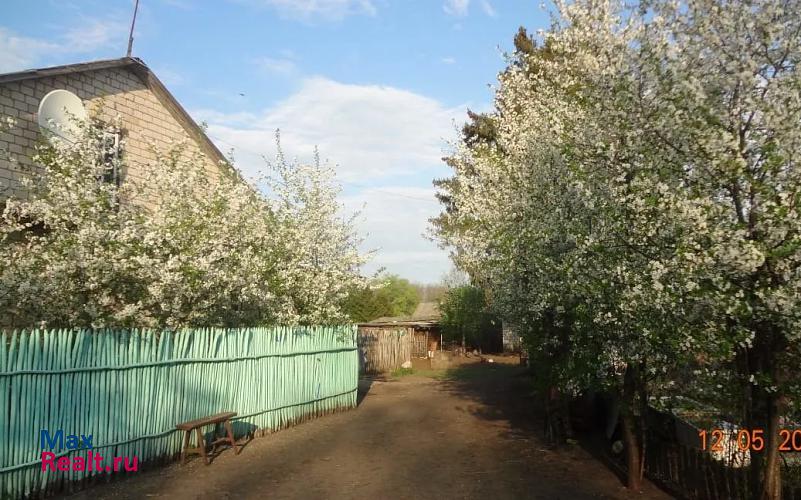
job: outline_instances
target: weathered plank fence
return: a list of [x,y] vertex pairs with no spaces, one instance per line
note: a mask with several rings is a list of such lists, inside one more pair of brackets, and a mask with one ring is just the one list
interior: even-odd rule
[[413,328],[407,327],[383,327],[362,326],[358,327],[358,344],[360,356],[360,367],[362,372],[370,374],[386,373],[398,368],[406,361],[410,361],[412,356]]
[[[750,472],[749,467],[731,467],[714,458],[707,452],[676,443],[667,443],[652,439],[646,449],[646,474],[653,481],[658,483],[681,498],[704,500],[719,500],[748,499],[752,497],[749,491],[748,476]],[[783,488],[783,499],[788,500],[801,500],[801,487],[786,483]]]
[[[181,447],[181,437],[174,424],[226,410],[239,412],[234,423],[236,433],[272,431],[312,416],[356,405],[358,374],[355,327],[320,327],[182,330],[177,332],[63,330],[0,333],[0,460],[0,498],[36,496],[71,487],[90,476],[101,474],[95,471],[42,471],[40,429],[93,436],[93,450],[109,457],[138,457],[139,464],[175,458]],[[87,450],[52,450],[62,457],[86,456]]]
[[[700,428],[668,412],[649,408],[649,433],[646,449],[645,472],[650,479],[678,497],[695,500],[719,500],[748,499],[753,497],[749,491],[750,457],[749,452],[740,452],[733,433],[723,445],[721,453],[701,450],[701,441],[698,435]],[[790,469],[799,467],[799,459],[788,454],[783,457],[784,472],[783,499],[788,500],[801,500],[801,486],[794,480],[788,480]],[[626,461],[621,458],[619,466],[624,469]],[[797,476],[795,468],[792,475]]]

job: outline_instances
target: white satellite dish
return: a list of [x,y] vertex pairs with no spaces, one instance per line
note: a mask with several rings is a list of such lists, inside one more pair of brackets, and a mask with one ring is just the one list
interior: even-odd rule
[[59,89],[50,92],[42,98],[38,110],[38,122],[40,126],[51,137],[55,136],[73,142],[78,138],[80,131],[79,123],[87,119],[87,113],[79,97],[67,90]]

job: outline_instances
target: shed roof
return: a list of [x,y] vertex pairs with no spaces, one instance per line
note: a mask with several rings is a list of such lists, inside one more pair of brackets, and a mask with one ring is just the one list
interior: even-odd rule
[[421,302],[416,308],[414,312],[410,316],[388,317],[382,317],[359,325],[364,326],[378,327],[381,326],[405,326],[421,328],[430,328],[439,326],[440,314],[437,302]]

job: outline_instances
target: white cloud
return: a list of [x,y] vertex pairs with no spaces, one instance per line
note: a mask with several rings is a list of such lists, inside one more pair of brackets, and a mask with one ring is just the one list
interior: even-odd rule
[[462,17],[467,15],[469,7],[470,0],[446,0],[443,6],[443,10],[448,14],[454,16]]
[[427,230],[427,220],[440,211],[430,180],[447,175],[448,171],[441,160],[448,141],[456,136],[454,120],[463,120],[465,106],[449,108],[434,99],[404,90],[385,86],[346,84],[320,77],[303,80],[297,92],[271,108],[258,112],[221,113],[213,110],[196,110],[193,115],[209,124],[208,133],[224,152],[234,146],[235,161],[249,176],[264,168],[263,156],[274,156],[273,137],[275,128],[281,128],[282,145],[287,155],[310,161],[314,146],[318,145],[322,156],[337,164],[337,178],[344,183],[347,195],[341,199],[349,211],[359,210],[366,203],[359,229],[362,235],[368,234],[364,249],[380,249],[365,271],[371,272],[384,265],[388,270],[419,281],[436,281],[449,267],[447,254],[421,235]]
[[450,267],[447,252],[438,248],[436,244],[423,236],[428,227],[428,219],[436,215],[440,209],[434,198],[434,189],[430,187],[399,187],[388,186],[365,189],[354,195],[342,198],[346,211],[351,212],[364,208],[359,228],[366,237],[363,247],[364,250],[376,249],[373,259],[364,268],[365,273],[370,274],[381,268],[411,280],[421,282],[436,282]]
[[490,0],[481,0],[481,5],[482,9],[485,13],[487,15],[491,17],[495,17],[497,16],[497,12],[489,1]]
[[283,17],[305,20],[320,18],[327,20],[339,20],[350,15],[364,14],[374,16],[377,12],[372,0],[244,0],[250,3],[265,5],[274,9]]
[[[199,121],[204,121],[208,123],[212,123],[216,126],[222,128],[232,127],[235,129],[239,127],[249,127],[260,120],[262,116],[249,112],[226,113],[213,110],[207,110],[198,110],[192,113],[195,119]],[[221,100],[221,97],[215,94],[214,97]]]
[[281,129],[282,144],[287,154],[309,159],[316,144],[323,156],[339,164],[338,175],[345,181],[368,181],[384,177],[417,174],[440,166],[443,147],[455,135],[453,121],[462,119],[465,107],[447,108],[436,100],[408,91],[385,86],[345,84],[321,77],[304,79],[297,92],[275,106],[264,111],[228,114],[212,110],[199,110],[194,113],[195,118],[209,123],[209,134],[227,148],[233,146],[242,169],[247,173],[253,173],[262,167],[261,153],[270,156],[274,153],[272,138],[276,129]]
[[129,33],[129,26],[124,21],[113,19],[98,19],[86,18],[81,20],[79,25],[66,31],[63,37],[63,44],[66,51],[78,53],[90,52],[103,47],[111,46],[118,47],[120,53],[125,49]]
[[59,46],[55,44],[43,40],[16,35],[15,33],[5,28],[0,27],[0,72],[10,72],[19,70],[32,68],[41,57],[51,52],[59,50]]
[[263,57],[254,60],[255,65],[268,73],[275,75],[285,76],[294,75],[297,71],[297,66],[294,60],[287,58],[281,58]]
[[456,63],[456,59],[452,57],[445,57],[441,59],[441,62],[445,64],[451,65]]
[[114,47],[119,48],[114,52],[123,53],[128,33],[124,22],[114,19],[104,19],[84,18],[79,26],[64,31],[59,37],[52,40],[22,36],[4,27],[0,27],[0,72],[9,72],[29,69],[58,61],[65,56],[73,56],[77,54],[84,54]]

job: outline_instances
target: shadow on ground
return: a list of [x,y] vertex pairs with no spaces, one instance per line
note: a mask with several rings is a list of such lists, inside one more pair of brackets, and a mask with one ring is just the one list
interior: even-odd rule
[[442,376],[446,390],[468,401],[474,401],[482,404],[465,410],[482,419],[508,422],[510,426],[509,437],[514,438],[531,437],[542,431],[544,414],[534,391],[533,383],[526,369],[520,366],[504,363],[466,363],[450,369]]
[[360,406],[368,394],[373,383],[373,378],[360,378],[358,383],[357,398],[357,406]]
[[[460,408],[478,418],[494,422],[504,422],[508,427],[502,434],[508,439],[534,445],[539,453],[548,453],[554,461],[568,458],[568,463],[576,458],[574,451],[582,451],[584,456],[603,464],[621,487],[625,487],[626,472],[608,451],[609,443],[594,422],[574,429],[575,444],[563,443],[556,446],[545,443],[544,435],[545,425],[545,413],[541,396],[535,389],[535,385],[527,368],[511,363],[505,363],[464,363],[448,370],[441,376],[445,390],[462,399],[477,403]],[[653,485],[647,482],[643,492],[648,499],[651,495],[660,496],[664,493]]]

